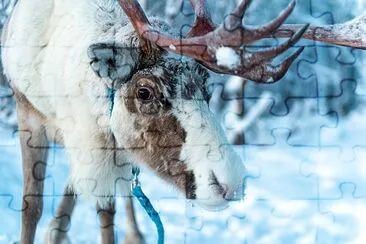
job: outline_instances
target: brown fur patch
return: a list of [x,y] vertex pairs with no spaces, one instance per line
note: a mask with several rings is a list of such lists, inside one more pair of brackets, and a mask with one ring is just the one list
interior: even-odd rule
[[[150,72],[146,71],[138,73],[135,75],[128,85],[124,97],[125,104],[127,109],[134,118],[134,131],[135,137],[132,142],[132,145],[145,145],[141,148],[134,148],[135,152],[139,160],[145,162],[150,169],[163,179],[176,185],[180,190],[186,194],[187,198],[195,198],[195,185],[193,172],[187,170],[186,164],[180,160],[181,151],[186,138],[186,132],[176,117],[171,112],[172,106],[166,97],[172,94],[175,88],[175,84],[167,82],[164,78],[166,74],[163,69],[151,69]],[[153,94],[152,99],[147,101],[139,99],[137,95],[140,87],[148,87]]]
[[139,145],[145,145],[144,149],[136,151],[138,158],[145,162],[149,168],[153,170],[157,174],[164,179],[175,184],[180,190],[188,195],[194,195],[194,185],[194,177],[192,177],[193,173],[188,171],[185,162],[180,161],[181,150],[186,138],[186,132],[181,126],[178,120],[172,115],[166,115],[168,116],[144,118],[139,116],[135,123],[135,127],[137,135],[134,144]]

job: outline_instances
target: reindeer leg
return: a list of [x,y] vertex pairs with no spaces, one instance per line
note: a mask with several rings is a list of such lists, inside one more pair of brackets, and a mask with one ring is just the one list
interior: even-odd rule
[[144,243],[144,239],[138,228],[135,215],[132,197],[127,197],[125,198],[126,210],[126,220],[127,218],[126,225],[126,235],[124,240],[124,244],[142,244]]
[[100,223],[100,226],[102,234],[102,243],[105,244],[115,244],[114,227],[115,206],[115,201],[111,202],[107,208],[102,208],[97,202],[97,211]]
[[45,243],[54,244],[67,244],[71,242],[67,235],[70,225],[72,213],[74,208],[76,204],[76,195],[70,190],[66,188],[64,195],[53,219],[50,223],[48,229],[45,239]]
[[22,216],[21,241],[22,244],[32,244],[34,241],[37,224],[42,214],[43,206],[43,190],[46,166],[48,141],[46,135],[46,131],[43,125],[43,116],[35,110],[33,106],[29,102],[23,95],[16,91],[15,94],[17,105],[17,111],[23,166],[23,178],[24,176],[23,189]]

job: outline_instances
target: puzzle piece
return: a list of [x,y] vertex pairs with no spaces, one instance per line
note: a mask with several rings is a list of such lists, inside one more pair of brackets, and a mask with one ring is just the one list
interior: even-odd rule
[[[337,119],[336,114],[325,114],[323,115],[317,112],[313,113],[318,110],[318,98],[289,99],[286,104],[291,104],[292,109],[288,115],[284,116],[278,116],[272,115],[268,109],[272,101],[269,97],[257,100],[257,102],[265,105],[258,108],[263,110],[256,118],[263,117],[265,118],[260,120],[258,119],[252,120],[245,117],[237,117],[228,111],[226,121],[223,125],[229,130],[234,127],[247,129],[244,133],[246,140],[246,144],[261,145],[275,145],[275,139],[272,134],[272,131],[279,127],[288,129],[292,132],[289,138],[289,143],[295,145],[304,145],[315,146],[319,145],[321,139],[319,131],[325,126],[333,128],[336,127]],[[303,128],[307,126],[302,123],[302,116],[307,117],[306,113],[312,114],[312,121],[315,124],[309,124],[306,129]],[[245,118],[251,121],[250,125],[246,127],[247,122]],[[247,99],[244,99],[244,104],[246,103]],[[303,111],[305,106],[307,110]],[[262,136],[257,136],[259,134]]]
[[[359,185],[356,183],[346,181],[339,185],[339,197],[334,199],[321,199],[319,205],[322,212],[332,213],[335,222],[329,224],[318,230],[318,243],[359,243],[364,237],[362,230],[362,226],[364,226],[365,222],[363,215],[365,211],[366,197],[357,197],[356,192]],[[344,228],[344,226],[352,226],[352,228]]]
[[[290,131],[287,129],[277,129],[272,132],[276,139],[276,143],[272,145],[247,145],[244,150],[245,160],[244,162],[251,167],[255,166],[261,169],[259,178],[248,179],[248,185],[254,184],[256,186],[266,189],[265,194],[269,192],[284,199],[294,199],[315,198],[317,195],[317,183],[315,180],[303,177],[299,174],[302,161],[307,159],[312,152],[318,150],[316,146],[293,146],[288,144],[288,139],[290,135]],[[296,187],[294,188],[292,184],[288,185],[286,178],[291,175],[291,180]],[[269,187],[268,182],[277,182]],[[275,170],[281,167],[281,171]],[[261,198],[265,198],[265,196],[258,196]],[[298,155],[295,157],[292,155]]]
[[[356,111],[354,115],[346,117],[347,113],[351,110],[352,105],[348,103],[350,97],[354,97],[361,105],[366,101],[366,97],[355,94],[357,84],[355,80],[344,80],[341,84],[341,92],[335,96],[327,96],[323,98],[319,98],[320,112],[322,114],[336,113],[338,116],[337,126],[330,127],[324,126],[320,129],[321,145],[324,146],[336,146],[341,148],[343,161],[353,161],[355,157],[353,151],[353,147],[364,147],[366,144],[362,137],[353,136],[351,130],[354,123],[353,120],[361,120],[363,116]],[[358,128],[359,133],[362,133],[363,129],[362,127]],[[335,145],[334,141],[338,141]]]
[[344,182],[353,182],[357,187],[357,194],[362,195],[366,188],[366,183],[364,180],[363,172],[359,169],[362,164],[362,160],[350,162],[342,162],[341,151],[337,148],[321,148],[320,150],[310,153],[308,159],[301,164],[301,172],[304,176],[312,178],[319,183],[317,187],[320,198],[334,198],[339,197],[339,186]]

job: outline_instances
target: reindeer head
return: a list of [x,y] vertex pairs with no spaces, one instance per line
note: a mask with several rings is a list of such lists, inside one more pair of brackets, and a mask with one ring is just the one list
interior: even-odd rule
[[[167,27],[160,21],[154,21],[150,24],[137,2],[133,0],[119,2],[134,27],[126,40],[120,42],[92,44],[89,49],[89,56],[92,60],[91,65],[95,72],[106,81],[107,85],[115,89],[114,107],[111,117],[111,126],[119,147],[128,150],[132,158],[144,163],[158,175],[179,188],[188,198],[196,199],[206,207],[215,209],[225,206],[228,201],[242,199],[244,194],[244,180],[246,176],[244,165],[227,140],[222,129],[214,117],[208,106],[207,80],[209,76],[207,71],[201,64],[216,72],[239,75],[257,81],[272,82],[281,78],[285,73],[292,62],[302,51],[302,47],[277,67],[271,65],[271,59],[283,52],[297,42],[306,29],[306,25],[298,31],[287,42],[275,48],[246,55],[241,47],[243,43],[251,42],[278,28],[294,8],[294,2],[276,19],[267,26],[257,29],[247,30],[240,26],[244,11],[248,6],[248,1],[243,1],[226,23],[216,28],[212,23],[203,6],[204,1],[192,1],[197,16],[195,25],[189,32],[186,39],[177,40],[161,33]],[[218,65],[214,51],[221,46],[231,46],[236,55],[240,56],[240,61],[234,69]],[[185,59],[178,55],[173,55],[165,50],[173,51],[195,59]],[[231,38],[231,32],[240,30],[241,34]]]
[[[136,158],[137,162],[145,164],[160,177],[171,183],[181,190],[188,198],[197,200],[208,208],[218,208],[226,205],[229,200],[243,199],[244,187],[245,169],[243,164],[228,142],[221,127],[215,119],[208,106],[209,97],[206,86],[209,75],[207,71],[200,65],[191,60],[183,61],[179,58],[164,54],[152,63],[148,59],[132,61],[134,57],[142,57],[139,49],[116,47],[116,44],[95,44],[90,47],[89,52],[94,61],[92,65],[103,78],[103,67],[110,72],[104,79],[112,81],[111,76],[118,77],[113,84],[108,84],[116,89],[113,110],[111,116],[111,126],[119,148],[130,153],[132,158]],[[122,65],[114,62],[119,60],[123,60],[124,67],[119,70],[115,68]],[[110,52],[114,57],[104,56]],[[133,71],[127,73],[126,69]]]
[[[119,145],[126,147],[131,147],[139,162],[143,162],[159,176],[175,185],[186,194],[187,198],[196,199],[208,206],[218,207],[230,200],[243,198],[243,192],[245,172],[242,162],[229,145],[222,130],[213,116],[208,106],[208,97],[205,86],[206,81],[208,77],[207,72],[198,65],[190,62],[182,62],[178,60],[166,60],[165,63],[159,63],[151,67],[137,71],[125,87],[121,87],[116,94],[117,99],[112,116],[112,127]],[[125,118],[128,116],[130,132],[125,130],[126,124],[120,124],[121,118]]]

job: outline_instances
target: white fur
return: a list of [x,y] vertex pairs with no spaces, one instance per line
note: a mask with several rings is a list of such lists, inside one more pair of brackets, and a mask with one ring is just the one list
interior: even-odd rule
[[[61,130],[65,143],[65,148],[71,162],[70,185],[79,193],[90,197],[112,195],[116,192],[115,185],[119,178],[131,178],[131,167],[121,167],[115,166],[111,152],[98,150],[106,145],[112,145],[108,114],[110,101],[99,98],[107,95],[105,86],[89,67],[89,59],[87,55],[87,49],[91,44],[101,41],[126,41],[129,45],[129,38],[134,33],[131,26],[126,26],[126,19],[116,1],[110,0],[21,0],[17,5],[10,20],[6,34],[3,38],[2,56],[5,72],[15,87],[26,96],[33,106],[47,117],[50,124]],[[121,151],[117,157],[121,162],[128,162]],[[124,194],[128,194],[129,189],[123,186]],[[111,28],[107,23],[116,23]],[[100,201],[105,203],[103,196]]]
[[243,164],[241,160],[227,140],[223,130],[220,126],[210,110],[207,103],[203,102],[201,94],[196,94],[198,99],[176,101],[172,103],[174,107],[173,112],[176,116],[187,133],[186,141],[182,149],[181,156],[181,160],[188,162],[188,168],[194,171],[196,186],[196,193],[198,202],[210,210],[218,210],[227,206],[227,199],[224,199],[222,195],[216,193],[214,187],[210,186],[210,172],[212,171],[216,176],[218,180],[228,191],[226,198],[239,200],[243,198],[246,172]]
[[[117,182],[126,182],[122,187],[123,194],[129,194],[127,182],[121,179],[131,179],[131,165],[119,166],[114,163],[112,150],[102,150],[114,146],[111,130],[118,133],[117,138],[120,147],[130,147],[125,137],[133,131],[133,119],[125,108],[121,99],[117,99],[111,119],[109,117],[109,100],[100,98],[107,97],[107,90],[105,85],[94,73],[90,67],[87,49],[90,45],[99,42],[116,41],[130,45],[131,36],[136,36],[116,0],[20,0],[15,9],[3,39],[2,58],[5,72],[15,87],[28,98],[35,108],[47,117],[49,124],[59,129],[63,136],[66,151],[71,162],[70,185],[80,194],[95,198],[103,204],[108,197],[115,194]],[[238,157],[230,147],[220,150],[228,144],[222,130],[215,121],[205,102],[185,101],[180,104],[174,101],[174,113],[188,133],[181,157],[188,158],[189,167],[195,171],[198,197],[204,204],[215,205],[227,202],[221,196],[217,196],[208,184],[208,175],[211,169],[221,183],[226,184],[231,194],[241,188],[245,170]],[[131,151],[118,151],[116,157],[118,163],[134,163],[135,159]]]

